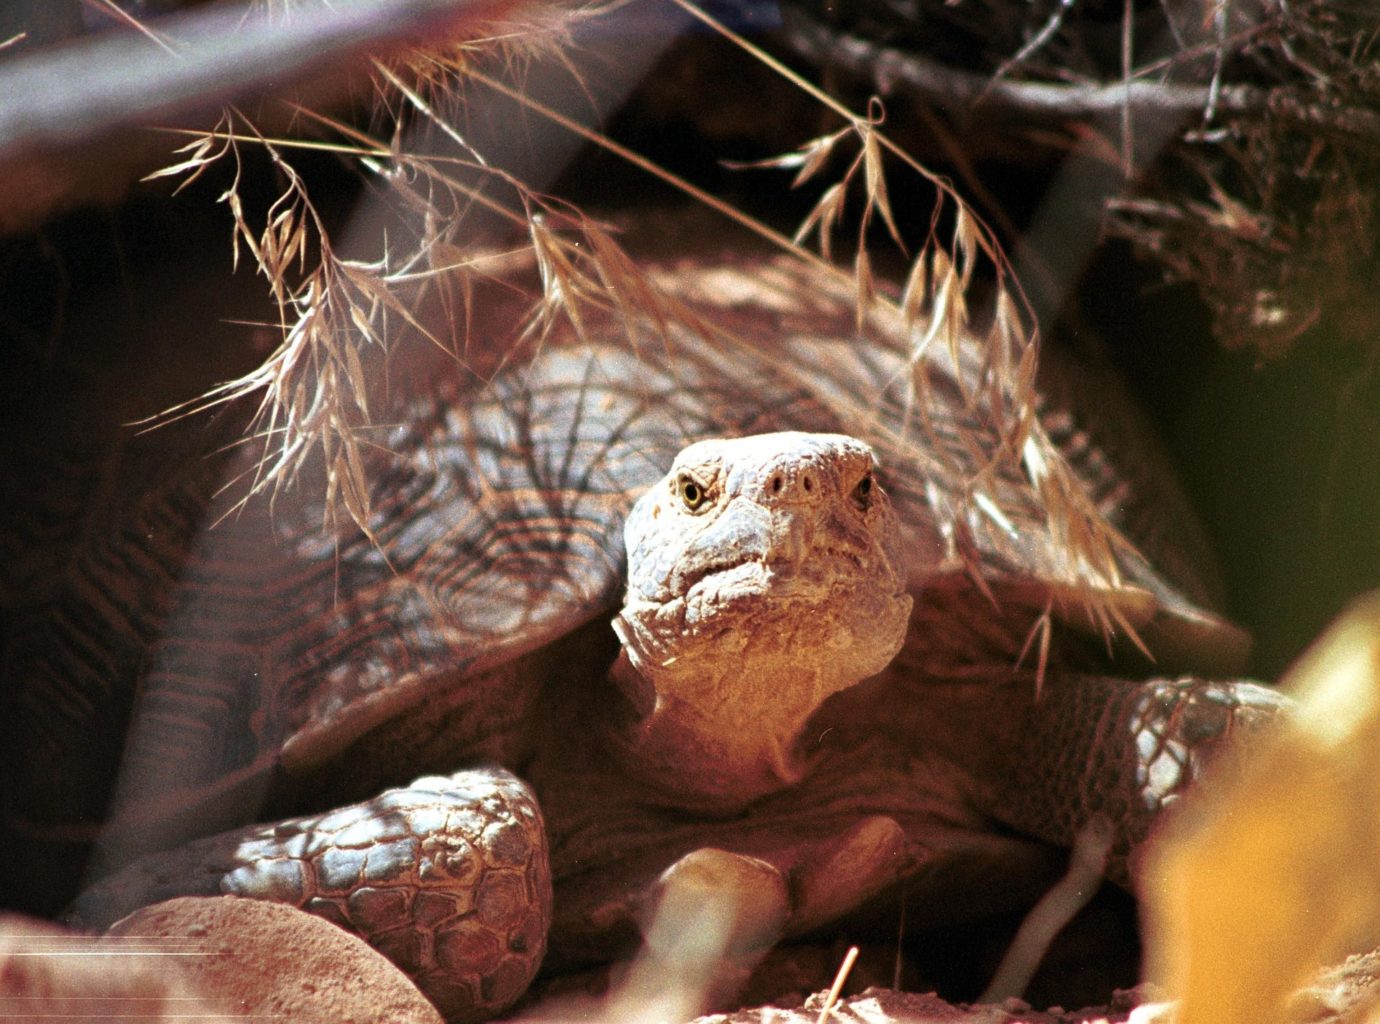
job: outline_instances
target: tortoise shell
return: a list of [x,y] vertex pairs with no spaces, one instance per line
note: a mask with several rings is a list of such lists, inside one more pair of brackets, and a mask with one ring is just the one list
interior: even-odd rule
[[130,441],[92,466],[39,433],[0,481],[14,523],[13,584],[5,591],[3,724],[4,842],[53,876],[72,875],[71,860],[105,821],[109,859],[256,817],[289,779],[350,775],[361,789],[439,758],[521,765],[535,736],[525,727],[544,695],[521,667],[525,658],[565,658],[572,687],[607,670],[560,643],[615,610],[622,592],[622,518],[636,496],[664,472],[678,450],[695,439],[790,429],[851,433],[873,444],[905,528],[916,606],[976,596],[984,621],[931,657],[977,657],[957,649],[981,633],[986,657],[1014,663],[1046,611],[1059,621],[1069,649],[1134,638],[1167,665],[1191,655],[1200,669],[1228,669],[1243,651],[1241,635],[1202,604],[1211,585],[1178,568],[1172,580],[1151,565],[1202,565],[1201,544],[1182,500],[1111,395],[1100,436],[1051,399],[1040,415],[1078,474],[1088,507],[1113,539],[1121,532],[1146,546],[1112,540],[1116,571],[1099,574],[1070,548],[1059,518],[1013,459],[999,457],[1003,437],[970,397],[980,361],[976,341],[952,358],[938,346],[925,357],[927,406],[916,412],[905,327],[879,313],[859,332],[849,288],[791,259],[739,255],[647,264],[648,277],[713,330],[673,323],[629,328],[610,313],[526,347],[508,348],[514,309],[499,301],[474,332],[493,341],[458,360],[422,354],[388,366],[374,421],[390,425],[367,440],[364,471],[371,489],[370,536],[349,524],[331,528],[323,488],[307,478],[274,500],[240,501],[264,449],[240,442],[242,410]]

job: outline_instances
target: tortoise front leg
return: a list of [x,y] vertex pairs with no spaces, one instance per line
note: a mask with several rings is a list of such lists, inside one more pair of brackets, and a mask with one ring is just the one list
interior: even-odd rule
[[762,958],[784,935],[801,933],[837,917],[894,882],[906,837],[893,819],[878,816],[862,820],[840,836],[806,845],[779,863],[718,848],[702,847],[680,857],[637,899],[644,938],[642,950],[610,1006],[609,1019],[686,1020],[732,1002]]
[[176,896],[226,894],[286,903],[324,917],[361,936],[411,976],[451,1024],[488,1018],[510,1005],[526,989],[542,960],[551,918],[551,883],[544,826],[534,798],[524,782],[495,768],[420,778],[410,785],[326,814],[237,829],[141,858],[85,891],[73,907],[77,923],[101,927],[141,906]]
[[1082,830],[1100,816],[1113,829],[1107,875],[1122,884],[1130,884],[1136,875],[1138,855],[1159,818],[1199,776],[1214,757],[1249,732],[1273,720],[1288,704],[1287,698],[1270,688],[1247,682],[1213,682],[1190,678],[1129,683],[1121,680],[1077,676],[1050,680],[1032,703],[1018,742],[1006,750],[1010,757],[995,774],[990,798],[994,815],[1018,829],[1063,846],[1071,846]]
[[690,1020],[734,997],[755,967],[780,936],[791,908],[786,878],[777,867],[759,858],[706,846],[683,855],[642,892],[633,896],[629,909],[643,931],[643,947],[614,991],[606,1015],[610,1020],[633,1019],[671,1021]]

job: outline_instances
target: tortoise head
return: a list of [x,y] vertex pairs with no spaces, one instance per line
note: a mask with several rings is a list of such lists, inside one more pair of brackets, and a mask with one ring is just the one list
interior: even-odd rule
[[883,670],[902,646],[912,602],[906,591],[897,515],[876,477],[874,456],[867,444],[847,436],[790,432],[698,442],[681,451],[667,475],[634,505],[625,527],[629,577],[625,605],[614,624],[624,649],[613,675],[643,714],[627,744],[660,788],[722,801],[746,800],[795,780],[802,769],[791,747],[808,718],[831,695]]

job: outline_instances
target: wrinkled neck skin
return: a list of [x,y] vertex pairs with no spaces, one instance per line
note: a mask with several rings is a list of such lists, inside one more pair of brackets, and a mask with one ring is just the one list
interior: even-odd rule
[[809,767],[797,744],[809,719],[828,697],[861,681],[857,674],[826,669],[823,657],[810,664],[784,664],[776,657],[753,657],[749,648],[733,659],[682,659],[665,666],[650,666],[637,655],[624,619],[614,621],[625,646],[609,676],[642,716],[615,726],[610,737],[612,755],[635,777],[672,804],[689,808],[731,810],[800,781]]

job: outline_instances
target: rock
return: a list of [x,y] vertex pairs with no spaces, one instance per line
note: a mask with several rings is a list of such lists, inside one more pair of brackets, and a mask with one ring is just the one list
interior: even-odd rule
[[100,1021],[138,1020],[142,1024],[178,1024],[195,1018],[208,1024],[229,1023],[238,1013],[201,997],[181,969],[180,958],[172,959],[167,944],[112,940],[68,930],[43,922],[15,915],[0,916],[0,1020],[53,1019]]
[[229,897],[185,897],[144,908],[114,924],[106,935],[119,938],[179,942],[196,955],[185,956],[183,975],[219,1008],[233,1007],[235,1015],[305,1024],[372,1024],[443,1024],[439,1013],[401,971],[363,941],[328,922],[286,905]]

